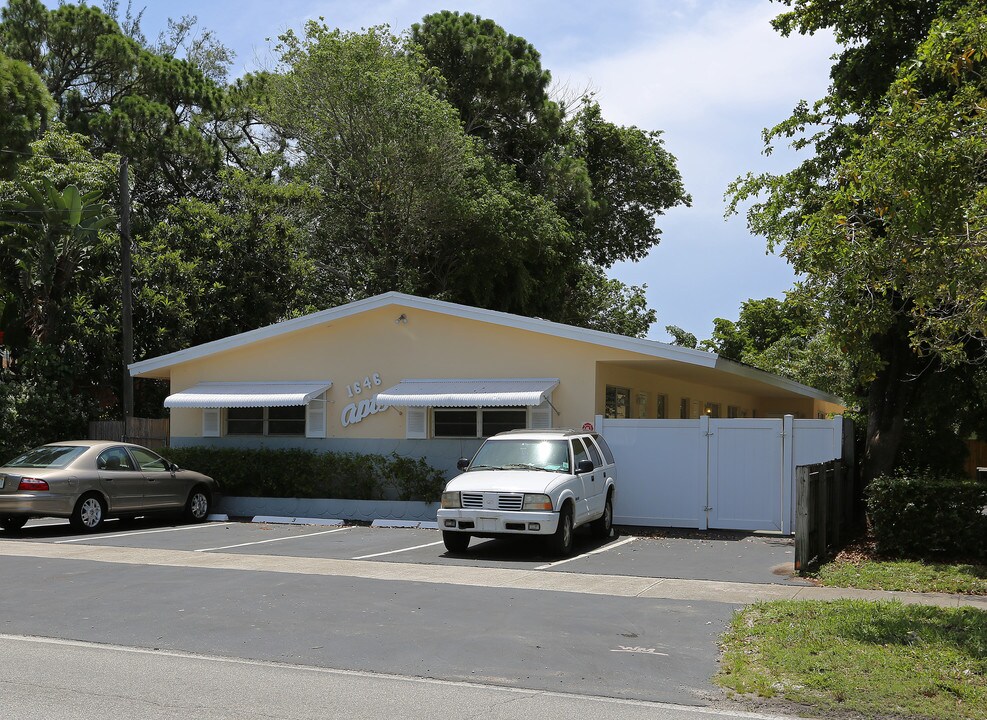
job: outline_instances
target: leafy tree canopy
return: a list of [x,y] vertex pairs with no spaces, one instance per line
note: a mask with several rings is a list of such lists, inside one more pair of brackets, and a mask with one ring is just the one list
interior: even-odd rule
[[54,111],[54,104],[41,79],[26,63],[11,59],[0,51],[0,107],[5,108],[0,115],[0,177],[9,176],[23,156],[27,155],[32,141],[36,139],[46,126]]
[[481,138],[494,157],[524,170],[533,168],[556,139],[562,122],[562,109],[548,97],[551,74],[541,66],[540,53],[523,38],[508,33],[493,21],[468,13],[442,11],[427,16],[411,27],[410,39],[418,45],[425,60],[439,71],[442,79],[439,95],[458,111],[466,133]]
[[673,158],[662,149],[657,135],[613,126],[603,121],[595,104],[589,103],[567,128],[568,143],[556,145],[554,163],[575,168],[568,186],[589,189],[596,180],[601,190],[577,207],[568,188],[565,196],[537,192],[517,168],[491,152],[483,139],[465,133],[461,113],[443,98],[455,87],[413,46],[380,27],[361,33],[346,33],[312,22],[301,37],[290,32],[281,37],[282,68],[264,81],[271,92],[263,113],[299,153],[290,172],[318,187],[323,196],[320,225],[313,250],[354,298],[393,289],[578,324],[644,334],[655,316],[643,303],[643,291],[606,280],[601,268],[623,259],[639,257],[658,241],[653,217],[665,207],[685,200]]
[[[987,66],[987,14],[980,3],[914,3],[916,12],[903,20],[899,5],[858,0],[828,3],[805,1],[778,20],[782,28],[806,31],[832,26],[847,47],[835,69],[830,94],[810,112],[803,104],[788,121],[767,132],[767,139],[796,134],[810,122],[824,123],[814,134],[799,137],[799,145],[814,144],[817,155],[785,175],[748,177],[732,186],[733,203],[756,199],[747,217],[752,231],[765,236],[805,278],[799,292],[825,315],[832,337],[847,354],[865,391],[868,415],[866,473],[870,478],[893,467],[910,406],[920,385],[937,371],[960,362],[983,360],[987,312],[982,292],[987,283],[987,172],[987,130],[985,70]],[[863,62],[887,45],[894,72]],[[868,8],[882,13],[865,23]]]
[[40,75],[58,106],[58,117],[72,131],[91,136],[95,153],[110,151],[131,157],[135,170],[137,200],[158,207],[161,200],[204,192],[220,158],[214,142],[199,127],[203,114],[218,109],[222,101],[221,89],[191,62],[152,51],[124,33],[113,18],[93,6],[65,4],[49,11],[39,0],[10,0],[0,12],[0,49],[13,58],[27,63]]

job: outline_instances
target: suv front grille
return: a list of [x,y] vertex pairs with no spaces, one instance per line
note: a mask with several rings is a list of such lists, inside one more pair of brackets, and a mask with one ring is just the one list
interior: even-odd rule
[[523,501],[523,493],[469,492],[461,492],[462,508],[485,509],[493,509],[509,511],[518,511],[522,509]]

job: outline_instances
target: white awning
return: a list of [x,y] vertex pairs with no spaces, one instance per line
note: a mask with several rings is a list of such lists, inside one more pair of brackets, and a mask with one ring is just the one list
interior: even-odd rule
[[549,399],[549,395],[559,383],[559,378],[511,378],[507,379],[406,379],[377,395],[377,404],[410,407],[478,407],[537,406]]
[[271,407],[305,405],[332,386],[332,382],[327,380],[302,382],[293,381],[279,382],[204,382],[169,396],[164,401],[164,407],[203,408]]

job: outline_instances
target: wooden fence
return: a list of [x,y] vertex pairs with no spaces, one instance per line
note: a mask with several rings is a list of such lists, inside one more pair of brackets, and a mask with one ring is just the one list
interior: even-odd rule
[[809,572],[838,551],[848,538],[853,522],[853,477],[841,460],[834,460],[826,463],[796,467],[795,570],[800,573]]
[[96,440],[106,440],[132,442],[150,447],[159,448],[168,446],[170,423],[169,419],[130,418],[125,432],[123,421],[90,421],[89,426],[89,439]]
[[965,469],[968,476],[973,479],[979,479],[978,468],[987,467],[987,442],[980,440],[967,440],[968,455],[965,464]]

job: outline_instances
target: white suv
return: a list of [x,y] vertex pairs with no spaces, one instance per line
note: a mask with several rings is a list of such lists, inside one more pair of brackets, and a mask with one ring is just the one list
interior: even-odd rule
[[472,460],[460,459],[459,466],[463,473],[450,481],[443,492],[437,518],[447,550],[454,553],[465,552],[472,536],[497,537],[513,535],[547,535],[554,553],[567,556],[572,550],[574,528],[590,522],[595,537],[606,538],[611,533],[616,474],[613,455],[605,440],[596,433],[567,430],[515,430],[492,436],[483,443]]

